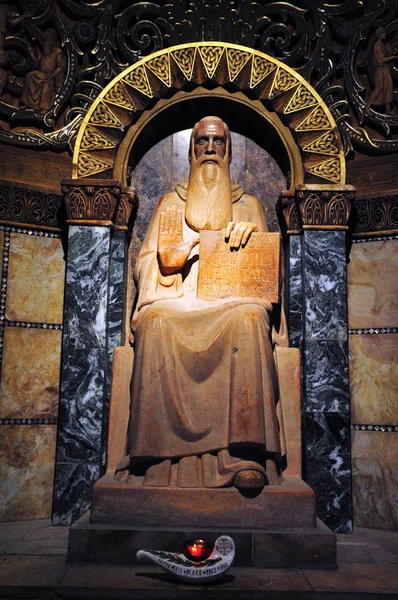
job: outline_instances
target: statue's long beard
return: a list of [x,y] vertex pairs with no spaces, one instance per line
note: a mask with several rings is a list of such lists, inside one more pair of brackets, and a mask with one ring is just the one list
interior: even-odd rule
[[226,226],[232,219],[232,205],[231,186],[228,163],[217,155],[205,155],[196,160],[192,160],[186,200],[185,218],[188,225],[195,230],[219,230]]

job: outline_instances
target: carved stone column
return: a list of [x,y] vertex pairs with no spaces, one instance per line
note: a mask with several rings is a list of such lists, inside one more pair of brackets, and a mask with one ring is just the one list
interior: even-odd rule
[[285,195],[277,205],[288,236],[287,245],[287,259],[289,271],[287,312],[291,344],[302,349],[303,397],[304,475],[306,480],[316,492],[318,516],[334,531],[347,532],[352,528],[350,419],[348,358],[347,290],[346,275],[346,236],[351,207],[355,191],[352,186],[324,185],[298,185],[294,197]]
[[125,267],[127,250],[128,225],[134,204],[134,195],[131,189],[122,187],[118,180],[81,180],[63,180],[62,184],[69,225],[66,275],[59,417],[54,491],[53,524],[68,525],[79,517],[89,508],[91,487],[103,472],[106,459],[106,436],[108,419],[111,364],[114,347],[121,343]]

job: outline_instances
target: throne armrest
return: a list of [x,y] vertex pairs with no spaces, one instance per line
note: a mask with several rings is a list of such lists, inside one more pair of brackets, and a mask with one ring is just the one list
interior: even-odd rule
[[110,402],[109,427],[107,454],[107,472],[114,472],[117,466],[126,454],[127,431],[128,427],[130,406],[130,385],[132,374],[134,356],[134,352],[133,348],[126,346],[115,347],[114,352],[112,370],[112,380]]

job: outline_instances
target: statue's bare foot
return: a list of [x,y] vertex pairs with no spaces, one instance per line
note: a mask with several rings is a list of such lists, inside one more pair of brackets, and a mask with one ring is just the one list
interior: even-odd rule
[[239,472],[236,476],[234,482],[234,486],[239,489],[262,490],[267,483],[266,479],[263,474],[258,471],[249,469]]

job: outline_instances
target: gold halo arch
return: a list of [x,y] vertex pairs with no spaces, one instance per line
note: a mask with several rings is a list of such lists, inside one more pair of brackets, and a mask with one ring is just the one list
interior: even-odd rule
[[[291,188],[300,183],[322,183],[345,184],[346,173],[343,146],[338,128],[328,107],[311,85],[293,69],[270,56],[247,47],[219,42],[200,42],[184,44],[161,50],[142,59],[119,74],[103,89],[86,114],[77,134],[73,157],[72,178],[118,178],[126,170],[120,167],[120,149],[128,156],[135,134],[126,135],[131,125],[138,125],[134,129],[142,129],[137,123],[149,122],[144,116],[158,106],[163,110],[169,104],[191,97],[193,92],[201,90],[210,96],[221,95],[250,105],[275,127],[288,153],[291,163]],[[115,161],[119,152],[118,167]]]

